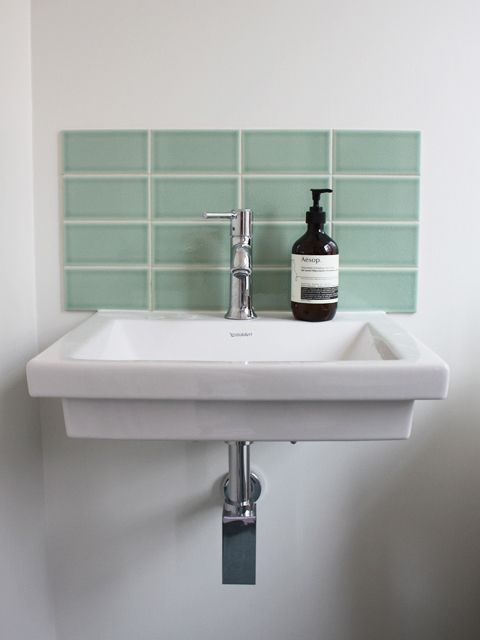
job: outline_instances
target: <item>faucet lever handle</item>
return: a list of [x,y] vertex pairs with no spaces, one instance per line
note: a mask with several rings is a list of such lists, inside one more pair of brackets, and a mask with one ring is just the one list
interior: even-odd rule
[[232,237],[236,237],[240,236],[245,237],[252,237],[253,211],[250,209],[235,209],[229,212],[221,212],[217,213],[205,212],[203,214],[203,218],[208,220],[209,219],[220,220],[225,219],[231,221],[231,233]]
[[232,212],[223,212],[219,213],[205,212],[203,214],[203,218],[206,219],[224,219],[231,220],[237,217],[237,211],[235,210],[230,211]]

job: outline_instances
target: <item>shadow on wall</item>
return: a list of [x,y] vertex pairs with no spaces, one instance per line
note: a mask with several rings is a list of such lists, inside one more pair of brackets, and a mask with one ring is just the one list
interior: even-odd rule
[[[253,466],[267,474],[268,484],[261,498],[257,558],[257,587],[233,593],[221,586],[221,509],[220,482],[226,470],[225,443],[71,440],[65,435],[59,402],[42,402],[46,463],[49,572],[53,589],[59,638],[131,638],[141,626],[146,638],[162,625],[175,630],[173,638],[186,639],[191,631],[192,618],[205,637],[217,638],[233,599],[246,606],[261,603],[260,611],[249,619],[252,637],[311,640],[471,640],[480,637],[478,598],[480,588],[480,470],[475,425],[456,424],[457,409],[462,400],[418,405],[412,440],[395,442],[359,443],[255,443]],[[231,635],[235,640],[240,637],[238,628]]]
[[[105,440],[77,440],[66,437],[59,401],[48,400],[41,403],[46,456],[46,467],[49,571],[59,638],[78,639],[88,637],[120,637],[112,629],[122,629],[122,637],[134,637],[128,629],[140,615],[146,628],[153,622],[145,619],[145,601],[157,602],[158,607],[172,613],[179,604],[179,583],[187,589],[190,574],[202,575],[196,564],[203,566],[205,562],[219,571],[214,580],[221,582],[221,565],[217,558],[208,563],[204,556],[221,552],[220,523],[220,482],[225,469],[224,455],[214,485],[211,481],[215,460],[226,446],[222,443],[170,442]],[[80,622],[85,615],[89,620],[87,624]],[[213,540],[218,529],[218,540]],[[159,624],[155,613],[155,626]]]
[[[7,371],[2,380],[0,391],[0,473],[5,475],[5,487],[11,486],[12,479],[21,476],[22,483],[17,485],[18,490],[24,489],[30,481],[38,490],[38,504],[41,505],[42,488],[37,483],[41,473],[41,462],[39,458],[40,446],[40,428],[38,420],[38,401],[28,395],[25,373],[23,367],[18,371],[14,369]],[[28,468],[21,471],[28,463]]]
[[391,467],[382,463],[361,487],[357,497],[364,505],[351,504],[357,513],[356,522],[349,532],[345,546],[348,550],[344,587],[346,619],[345,633],[337,637],[352,640],[470,640],[480,637],[480,617],[478,613],[478,596],[480,592],[480,467],[478,461],[478,437],[470,426],[455,424],[458,417],[451,402],[445,406],[417,407],[417,418],[423,409],[428,412],[429,424],[439,423],[427,436],[414,430],[413,445],[403,464],[404,452],[398,442],[398,458]]
[[[23,365],[12,362],[2,344],[0,367],[0,555],[1,577],[0,638],[42,637],[49,624],[46,620],[48,608],[45,577],[44,552],[44,527],[41,447],[38,414],[38,402],[28,396]],[[18,353],[22,347],[14,345]],[[3,331],[0,339],[6,340]]]

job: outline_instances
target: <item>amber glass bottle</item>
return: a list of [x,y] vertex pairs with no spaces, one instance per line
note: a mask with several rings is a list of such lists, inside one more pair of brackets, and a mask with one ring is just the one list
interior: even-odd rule
[[314,204],[306,214],[307,232],[294,243],[292,250],[291,281],[291,306],[294,317],[298,320],[313,322],[332,320],[336,314],[338,298],[338,277],[339,253],[337,244],[324,231],[325,213],[319,202],[322,193],[331,193],[332,189],[311,189]]

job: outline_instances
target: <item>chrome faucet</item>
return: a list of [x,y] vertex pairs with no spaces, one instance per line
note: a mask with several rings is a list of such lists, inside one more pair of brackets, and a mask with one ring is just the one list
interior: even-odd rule
[[256,314],[253,307],[251,280],[253,271],[252,256],[252,239],[253,211],[249,209],[235,209],[227,213],[203,213],[204,219],[227,219],[231,221],[231,252],[230,275],[230,298],[229,307],[225,315],[227,319],[245,320],[255,318]]

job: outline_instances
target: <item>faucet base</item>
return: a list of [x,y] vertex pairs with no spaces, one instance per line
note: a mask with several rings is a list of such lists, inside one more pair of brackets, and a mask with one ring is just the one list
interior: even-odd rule
[[253,308],[245,308],[243,309],[229,309],[224,317],[227,319],[240,320],[247,320],[256,318],[257,316]]

